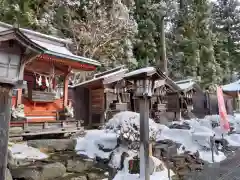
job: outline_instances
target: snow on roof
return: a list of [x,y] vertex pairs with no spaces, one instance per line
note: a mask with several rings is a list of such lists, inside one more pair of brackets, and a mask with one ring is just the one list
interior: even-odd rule
[[149,74],[150,75],[155,73],[156,71],[157,70],[153,67],[144,67],[146,68],[141,68],[134,71],[130,72],[124,75],[126,76],[123,77],[128,77],[138,75],[144,73]]
[[119,66],[115,68],[110,69],[103,72],[96,73],[94,76],[94,78],[101,77],[99,76],[104,76],[104,75],[112,73],[122,69],[125,68],[125,65],[120,65],[122,66]]
[[180,88],[184,90],[184,89],[188,89],[192,87],[194,84],[194,82],[189,82],[187,83],[178,84],[177,82],[177,84]]
[[223,91],[240,91],[240,80],[239,80],[237,81],[236,81],[232,83],[222,86]]
[[[31,30],[27,29],[19,28],[19,30],[23,32],[26,36],[37,36],[41,38],[48,39],[54,41],[60,42],[61,43],[68,44],[72,43],[72,41],[68,39],[65,39],[52,36],[41,33]],[[0,31],[3,31],[8,30],[14,28],[14,26],[3,22],[0,22]]]
[[[105,84],[115,82],[121,80],[126,72],[129,70],[125,68],[123,69],[121,69],[117,71],[95,78],[91,79],[87,81],[82,82],[73,86],[74,87],[83,86],[94,82],[99,80],[103,80],[103,84]],[[115,77],[110,80],[108,80],[112,77],[114,76]]]
[[107,84],[118,81],[122,79],[123,79],[124,74],[129,70],[127,69],[122,69],[116,72],[113,72],[113,73],[105,75],[104,78],[103,84]]
[[197,83],[192,79],[186,79],[188,80],[183,80],[175,82],[180,88],[182,90],[187,90],[193,88],[193,86]]
[[41,46],[49,50],[54,52],[58,52],[62,54],[71,55],[72,57],[73,53],[68,50],[64,45],[63,43],[62,46],[61,46],[54,44],[49,43],[42,41],[31,39],[32,41]]
[[[51,55],[63,57],[64,58],[73,60],[89,64],[91,64],[96,66],[100,66],[100,64],[98,61],[91,59],[75,55],[70,51],[68,50],[66,46],[72,42],[68,40],[51,36],[37,32],[31,30],[20,28],[19,27],[20,32],[28,38],[34,43],[48,50],[46,53]],[[1,22],[0,23],[0,32],[10,30],[14,28],[14,26]]]

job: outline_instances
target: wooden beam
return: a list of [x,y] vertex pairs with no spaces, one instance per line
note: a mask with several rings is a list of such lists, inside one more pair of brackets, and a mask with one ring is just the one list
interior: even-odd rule
[[26,64],[36,59],[40,54],[31,53],[25,56],[21,59],[21,64],[19,72],[19,75],[20,79],[23,79],[24,71]]
[[68,68],[65,74],[64,79],[64,87],[63,102],[63,108],[67,106],[68,104],[68,89],[69,81],[69,77],[71,70],[72,70],[70,66],[68,66]]
[[89,112],[88,116],[89,114],[88,121],[88,127],[91,128],[92,128],[92,124],[93,126],[92,121],[92,91],[93,90],[89,89]]
[[16,105],[22,104],[22,89],[20,88],[18,89],[17,90],[17,104]]
[[63,108],[65,108],[68,104],[68,90],[69,78],[69,74],[66,74],[64,78],[64,85],[63,100]]

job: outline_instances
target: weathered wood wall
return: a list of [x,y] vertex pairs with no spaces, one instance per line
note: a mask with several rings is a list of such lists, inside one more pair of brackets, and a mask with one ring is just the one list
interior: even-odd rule
[[194,94],[193,97],[193,111],[192,111],[195,116],[199,118],[203,118],[208,112],[208,110],[206,108],[206,99],[204,94],[202,94],[196,93],[198,94]]
[[[193,110],[192,112],[196,117],[201,118],[202,118],[207,115],[215,115],[219,113],[218,110],[218,106],[217,95],[215,94],[209,94],[210,107],[208,107],[206,97],[204,93],[197,93],[193,95]],[[179,100],[179,95],[178,97],[177,93],[169,93],[168,96],[167,111],[170,112],[178,112],[180,111]],[[226,108],[228,114],[233,114],[233,100],[231,97],[227,96],[224,95],[225,104]]]
[[[202,118],[207,115],[214,115],[219,114],[218,109],[218,104],[217,95],[215,94],[209,94],[209,100],[210,102],[208,106],[207,104],[207,100],[205,94],[198,94],[193,97],[193,112],[198,118]],[[224,95],[224,99],[226,108],[228,114],[233,114],[233,99],[230,97]]]
[[[215,94],[210,94],[210,99],[211,105],[210,110],[210,114],[219,114],[218,108],[218,104],[217,95]],[[224,95],[224,99],[226,108],[228,114],[233,114],[233,99],[231,97]]]
[[168,112],[176,112],[180,111],[179,95],[180,94],[176,93],[172,92],[173,93],[168,93],[167,96],[167,107],[166,107]]
[[80,87],[78,87],[73,89],[73,99],[74,99],[73,103],[75,116],[76,120],[83,120],[84,122],[84,126],[87,126],[89,123],[89,104],[89,89]]

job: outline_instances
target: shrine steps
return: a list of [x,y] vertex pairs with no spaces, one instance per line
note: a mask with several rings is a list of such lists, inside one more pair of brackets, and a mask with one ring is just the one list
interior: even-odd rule
[[25,115],[28,122],[39,122],[52,121],[56,121],[57,117],[57,112],[55,111],[49,110],[51,111],[45,110],[32,110],[34,111],[26,112],[25,111]]

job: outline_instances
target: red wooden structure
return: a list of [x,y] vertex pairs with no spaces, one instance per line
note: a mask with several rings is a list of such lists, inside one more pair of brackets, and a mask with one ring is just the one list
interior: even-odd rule
[[[22,56],[25,60],[24,69],[22,69],[23,77],[26,84],[23,88],[16,89],[12,99],[12,106],[15,107],[20,104],[24,104],[24,111],[25,117],[28,122],[55,121],[57,118],[57,113],[65,108],[68,104],[68,81],[70,73],[74,69],[86,71],[93,71],[96,67],[100,65],[97,61],[72,54],[66,47],[70,42],[67,40],[57,38],[29,30],[15,28],[10,25],[0,22],[0,37],[1,43],[3,43],[10,40],[11,44],[15,51],[21,51]],[[63,79],[63,87],[61,96],[57,96],[57,79]],[[28,47],[26,51],[31,51],[31,54],[22,51],[20,44]],[[6,49],[6,55],[8,50]]]

